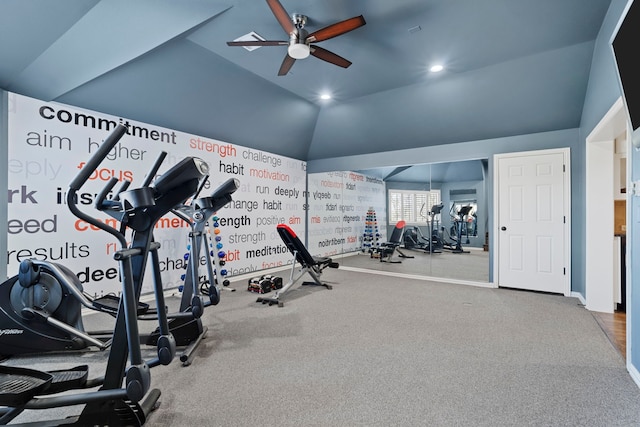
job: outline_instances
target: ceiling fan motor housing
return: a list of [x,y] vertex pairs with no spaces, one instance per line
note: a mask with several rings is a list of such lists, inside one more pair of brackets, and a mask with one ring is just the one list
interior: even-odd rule
[[295,24],[296,28],[302,29],[306,24],[307,20],[307,16],[303,15],[304,14],[293,13],[292,15],[294,26]]
[[290,36],[290,43],[288,49],[288,55],[295,59],[302,59],[307,58],[310,54],[310,48],[306,41],[308,33],[305,29],[301,28],[296,28],[296,31],[292,32]]

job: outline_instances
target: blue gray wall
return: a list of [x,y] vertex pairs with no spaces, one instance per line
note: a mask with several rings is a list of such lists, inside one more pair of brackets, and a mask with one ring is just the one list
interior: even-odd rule
[[[488,207],[488,230],[491,231],[493,226],[493,154],[570,147],[571,153],[572,185],[574,181],[585,182],[585,169],[584,160],[580,164],[576,158],[576,152],[585,150],[579,143],[579,129],[565,130],[453,144],[449,144],[410,149],[309,161],[307,167],[308,173],[341,170],[358,170],[389,166],[449,162],[478,159],[489,159],[488,177],[485,183]],[[578,276],[584,278],[585,256],[584,246],[573,246],[577,244],[583,245],[583,241],[576,242],[576,237],[584,231],[572,224],[572,272],[579,271]],[[572,217],[582,214],[585,201],[584,184],[581,191],[571,190]],[[572,291],[584,294],[584,279],[580,283],[572,273]],[[490,251],[490,281],[493,277],[493,253]],[[493,234],[489,233],[489,247],[493,247]],[[583,220],[577,224],[585,224]]]
[[[586,138],[614,103],[622,95],[614,59],[611,48],[611,41],[626,7],[630,2],[626,0],[613,0],[596,41],[588,87],[585,100],[580,129],[580,140],[583,146]],[[631,315],[626,318],[630,325],[631,336],[627,346],[631,348],[630,362],[636,371],[640,366],[640,348],[631,344],[640,342],[640,315]],[[627,242],[630,253],[627,263],[632,266],[640,265],[640,231],[639,227],[627,227]],[[634,274],[633,269],[627,279],[627,286],[630,287],[631,297],[628,301],[628,308],[640,307],[640,294],[636,291],[640,289],[640,274]],[[636,149],[631,154],[631,180],[640,180],[640,155]],[[629,201],[631,205],[631,224],[637,224],[639,219],[640,199],[636,197],[630,197]],[[584,217],[581,217],[580,247],[584,247],[584,235],[588,232],[584,223]],[[581,163],[585,163],[585,150],[579,152]],[[584,192],[585,180],[575,183]],[[584,269],[579,272],[584,276]],[[585,277],[580,277],[583,283]]]
[[[585,139],[621,94],[610,45],[612,35],[627,4],[628,0],[612,0],[610,7],[595,44],[580,128],[493,139],[479,140],[447,145],[433,145],[433,141],[425,142],[425,147],[360,155],[347,156],[309,161],[308,168],[309,173],[339,170],[355,170],[420,163],[441,162],[489,158],[494,154],[501,153],[567,147],[571,148],[572,192],[572,291],[585,296],[584,282],[586,233],[584,217],[585,195]],[[7,164],[7,93],[0,90],[0,164]],[[640,239],[635,235],[640,234],[638,227],[629,227],[630,239],[631,265],[637,265],[640,261]],[[640,308],[640,294],[634,290],[640,289],[640,274],[629,276],[631,291],[630,305]],[[0,234],[6,235],[7,212],[6,193],[0,191]],[[492,229],[493,182],[491,182],[493,163],[490,159],[487,187],[489,206],[489,229]],[[640,180],[640,154],[636,150],[632,154],[632,180]],[[632,342],[640,342],[640,316],[631,317]],[[632,223],[639,221],[640,198],[634,196],[631,200],[632,206]],[[631,363],[635,366],[640,366],[640,350],[631,349]],[[0,239],[0,253],[6,253],[6,239]],[[0,277],[6,277],[6,263],[0,263]],[[7,182],[6,174],[0,174],[0,187]],[[319,113],[309,106],[308,114],[312,116]],[[490,246],[494,239],[490,234]]]
[[[585,296],[585,246],[587,233],[584,214],[586,177],[585,173],[586,157],[585,139],[620,96],[621,92],[610,42],[629,0],[613,0],[595,43],[588,87],[585,99],[580,127],[575,129],[453,144],[433,146],[411,149],[310,161],[308,167],[309,172],[361,169],[418,163],[440,162],[484,158],[489,158],[494,154],[521,151],[565,147],[571,148],[572,255],[572,291]],[[640,265],[640,227],[628,227],[630,251],[630,266]],[[628,281],[631,291],[630,303],[632,307],[640,307],[640,274],[633,274],[633,269]],[[640,152],[634,150],[631,157],[631,180],[640,180]],[[640,222],[640,197],[631,197],[631,224]],[[631,342],[640,342],[640,316],[631,316]],[[631,363],[637,371],[640,366],[640,348],[631,347]],[[488,184],[490,229],[493,225],[492,194],[493,182]],[[488,176],[492,176],[493,164],[490,160]],[[490,235],[490,246],[494,237]]]
[[[579,149],[575,154],[577,162],[584,167],[586,163],[586,138],[609,110],[621,95],[615,63],[611,47],[611,40],[617,25],[624,10],[628,0],[613,0],[603,23],[595,44],[589,81],[586,94],[579,133],[580,144]],[[584,215],[574,215],[573,219],[575,223],[573,228],[576,232],[572,242],[574,250],[579,247],[582,265],[584,265],[586,254],[584,249],[586,242],[585,237],[587,233]],[[575,282],[578,286],[575,290],[585,296],[585,268],[572,270],[575,276]],[[572,185],[572,190],[585,194],[586,176],[578,180],[574,178]]]
[[595,44],[590,74],[580,126],[580,136],[583,141],[595,127],[610,108],[621,95],[616,68],[611,47],[612,38],[628,0],[613,0],[604,21]]

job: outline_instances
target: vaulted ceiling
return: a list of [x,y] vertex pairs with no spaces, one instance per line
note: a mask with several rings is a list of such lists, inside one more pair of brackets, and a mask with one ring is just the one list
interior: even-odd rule
[[[286,12],[307,15],[306,29],[310,32],[361,14],[367,25],[317,44],[354,63],[345,69],[312,56],[295,62],[287,76],[276,75],[287,52],[287,46],[265,46],[251,51],[226,44],[253,31],[266,40],[289,40],[265,0],[1,0],[0,5],[0,87],[4,89],[47,101],[56,101],[300,159],[309,160],[510,136],[579,127],[595,40],[611,0],[279,0]],[[444,71],[432,75],[427,68],[435,62],[444,64]],[[334,96],[330,101],[321,100],[319,94],[326,91]]]

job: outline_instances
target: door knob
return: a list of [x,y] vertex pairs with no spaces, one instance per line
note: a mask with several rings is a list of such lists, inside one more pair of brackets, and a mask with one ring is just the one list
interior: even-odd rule
[[504,226],[502,226],[501,229],[502,231],[506,231],[508,229]]

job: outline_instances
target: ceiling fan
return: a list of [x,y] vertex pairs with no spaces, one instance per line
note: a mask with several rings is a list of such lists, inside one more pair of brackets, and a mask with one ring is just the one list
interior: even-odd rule
[[269,46],[288,45],[288,50],[277,75],[282,76],[287,74],[297,59],[303,59],[311,55],[317,58],[344,68],[349,67],[352,63],[338,55],[314,44],[343,34],[358,28],[366,24],[362,15],[338,22],[311,33],[304,29],[307,19],[305,15],[293,14],[291,18],[280,2],[276,0],[266,0],[269,7],[285,32],[289,34],[289,40],[276,41],[268,40],[232,41],[226,43],[230,46]]

